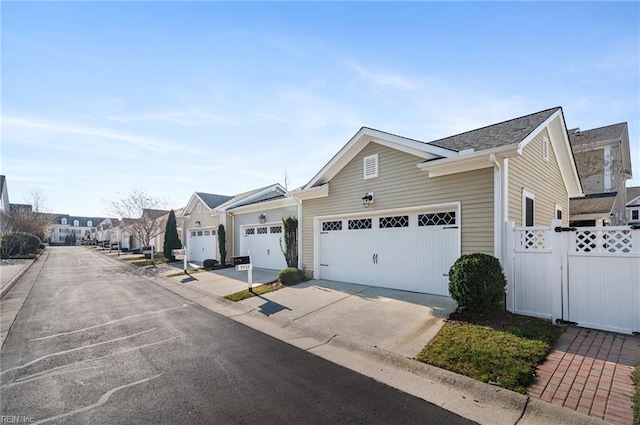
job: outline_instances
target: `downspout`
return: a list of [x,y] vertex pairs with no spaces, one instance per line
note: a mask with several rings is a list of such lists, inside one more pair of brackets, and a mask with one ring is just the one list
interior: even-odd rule
[[504,261],[503,250],[504,242],[502,238],[504,222],[503,219],[503,198],[502,175],[502,168],[500,164],[497,160],[495,154],[490,154],[489,159],[494,165],[494,256],[498,258],[504,267]]
[[298,204],[298,269],[303,270],[302,247],[302,200],[298,199],[297,197],[293,196]]

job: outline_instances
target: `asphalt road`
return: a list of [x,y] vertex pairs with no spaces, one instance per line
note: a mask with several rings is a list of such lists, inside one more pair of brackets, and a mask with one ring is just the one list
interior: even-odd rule
[[341,424],[467,424],[471,422],[434,405],[363,376],[211,312],[159,287],[130,269],[81,247],[53,247],[41,270],[33,268],[35,284],[16,320],[1,353],[0,375],[1,413],[3,422],[69,424]]

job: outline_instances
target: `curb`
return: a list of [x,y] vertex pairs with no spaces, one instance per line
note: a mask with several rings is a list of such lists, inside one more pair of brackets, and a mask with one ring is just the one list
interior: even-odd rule
[[[502,388],[481,382],[469,377],[428,365],[392,352],[360,343],[348,336],[333,333],[297,322],[262,315],[258,310],[226,299],[198,288],[182,284],[164,276],[145,277],[150,282],[200,306],[294,346],[402,391],[432,403],[477,423],[491,425],[553,425],[557,424],[580,425],[604,425],[610,423],[600,419],[583,414],[568,408],[559,406]],[[121,264],[125,262],[112,259]]]
[[18,272],[4,287],[0,289],[0,299],[4,298],[4,297],[9,291],[20,279],[31,267],[40,257],[44,252],[46,248],[38,254],[35,259],[33,259]]

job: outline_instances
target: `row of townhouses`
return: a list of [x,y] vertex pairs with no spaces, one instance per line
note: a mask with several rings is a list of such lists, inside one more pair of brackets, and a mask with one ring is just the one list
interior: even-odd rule
[[447,269],[463,253],[483,252],[504,259],[505,223],[523,227],[550,226],[554,219],[571,226],[621,226],[639,223],[640,187],[626,188],[626,181],[632,177],[632,170],[627,123],[619,123],[589,130],[567,129],[562,108],[557,107],[427,143],[369,128],[361,128],[307,184],[290,192],[278,183],[236,195],[195,192],[177,217],[188,260],[221,259],[216,230],[221,223],[226,230],[226,251],[235,256],[251,254],[254,266],[278,270],[286,266],[281,247],[283,217],[292,216],[299,220],[299,267],[312,277],[365,284],[394,283],[399,289],[447,295]]

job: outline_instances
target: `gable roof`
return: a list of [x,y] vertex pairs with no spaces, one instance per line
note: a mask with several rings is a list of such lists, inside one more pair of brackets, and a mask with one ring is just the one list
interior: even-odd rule
[[562,109],[559,107],[554,107],[549,109],[498,123],[452,136],[430,142],[430,144],[458,152],[463,150],[472,149],[476,151],[490,149],[519,143],[522,141],[555,113]]
[[627,206],[633,206],[640,205],[640,192],[640,186],[636,186],[634,187],[627,187],[626,190],[626,194]]
[[619,144],[621,151],[622,170],[628,178],[632,178],[632,168],[628,132],[628,124],[624,122],[583,131],[576,129],[569,130],[568,134],[572,149],[576,158],[576,163],[581,178],[591,175],[601,171],[603,163],[597,165],[600,167],[596,170],[593,169],[592,159],[589,158],[590,152],[610,146],[615,146]]
[[216,194],[212,194],[201,192],[194,192],[198,197],[209,209],[213,209],[224,203],[232,198],[231,196],[220,195]]
[[593,214],[610,214],[613,208],[617,196],[617,192],[609,192],[605,193],[591,194],[580,198],[574,198],[570,199],[570,215],[572,219],[577,218],[574,216]]
[[170,210],[149,209],[143,209],[142,215],[146,215],[150,220],[153,220],[158,218],[164,215],[169,214]]
[[278,183],[277,183],[266,186],[236,195],[226,202],[218,206],[219,209],[227,209],[236,207],[261,200],[269,200],[275,198],[284,196],[287,191]]
[[627,123],[625,122],[582,131],[578,128],[568,131],[571,144],[576,147],[586,145],[591,145],[598,142],[618,140],[623,137],[624,132],[627,127]]

